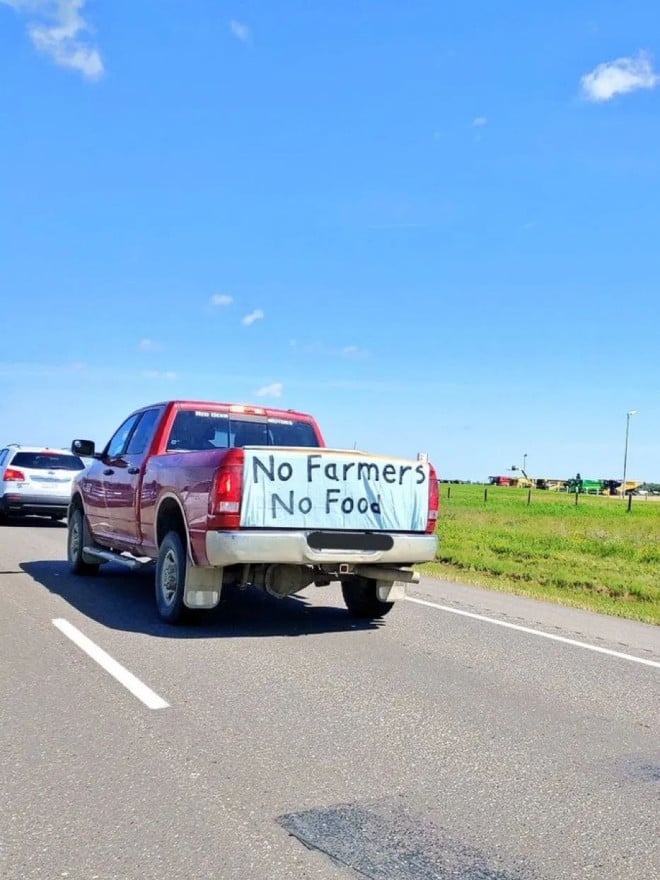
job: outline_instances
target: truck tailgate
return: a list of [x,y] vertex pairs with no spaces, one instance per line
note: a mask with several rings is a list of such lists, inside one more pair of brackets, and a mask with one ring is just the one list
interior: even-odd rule
[[424,532],[428,523],[430,464],[406,459],[372,455],[350,450],[271,447],[244,447],[243,490],[240,523],[242,528],[408,532]]

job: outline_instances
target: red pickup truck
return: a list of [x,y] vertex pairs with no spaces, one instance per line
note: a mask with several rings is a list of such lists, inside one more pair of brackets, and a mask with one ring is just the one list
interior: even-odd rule
[[191,401],[168,401],[144,407],[129,415],[100,452],[90,440],[74,439],[71,450],[94,461],[74,479],[68,515],[67,557],[74,574],[94,575],[103,563],[114,562],[133,568],[155,565],[155,597],[160,617],[173,625],[182,622],[191,611],[213,608],[220,602],[223,585],[256,586],[279,598],[294,594],[313,584],[321,587],[339,580],[347,609],[355,616],[380,619],[405,592],[405,585],[420,579],[412,565],[434,559],[437,550],[438,482],[434,468],[428,461],[385,457],[352,450],[328,449],[314,417],[300,412],[245,405]]

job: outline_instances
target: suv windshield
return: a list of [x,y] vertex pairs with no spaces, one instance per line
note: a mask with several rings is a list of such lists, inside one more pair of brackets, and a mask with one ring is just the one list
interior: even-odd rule
[[194,410],[182,410],[176,416],[167,446],[168,451],[186,451],[249,446],[254,445],[305,447],[318,447],[319,443],[311,423],[301,421],[275,418],[260,420],[230,417],[228,413]]
[[66,454],[31,452],[17,452],[10,463],[14,466],[20,466],[25,468],[41,470],[54,470],[59,469],[63,470],[76,471],[85,470],[85,463],[77,456]]

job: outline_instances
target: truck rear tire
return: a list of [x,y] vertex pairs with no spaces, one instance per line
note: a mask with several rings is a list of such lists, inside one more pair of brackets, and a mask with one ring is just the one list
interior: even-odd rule
[[379,619],[386,615],[392,608],[394,603],[381,601],[377,595],[376,581],[360,576],[355,575],[343,580],[341,585],[344,601],[349,612],[352,616],[363,619]]
[[78,506],[74,508],[68,523],[67,546],[67,558],[72,572],[77,575],[95,575],[99,572],[100,563],[89,561],[89,557],[82,551],[85,546],[90,546],[92,542],[82,509]]
[[186,552],[180,537],[176,531],[170,531],[165,536],[159,547],[155,579],[155,593],[157,609],[162,620],[173,625],[184,623],[189,611],[184,604],[184,593],[187,561]]

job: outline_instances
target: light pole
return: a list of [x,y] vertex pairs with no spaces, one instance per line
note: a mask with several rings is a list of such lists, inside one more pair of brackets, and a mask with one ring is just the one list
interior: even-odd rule
[[625,441],[623,470],[622,493],[622,498],[625,498],[625,489],[626,481],[627,463],[628,449],[629,433],[630,417],[638,413],[635,410],[627,411]]
[[526,452],[523,456],[523,471],[526,472],[526,462],[527,456]]

